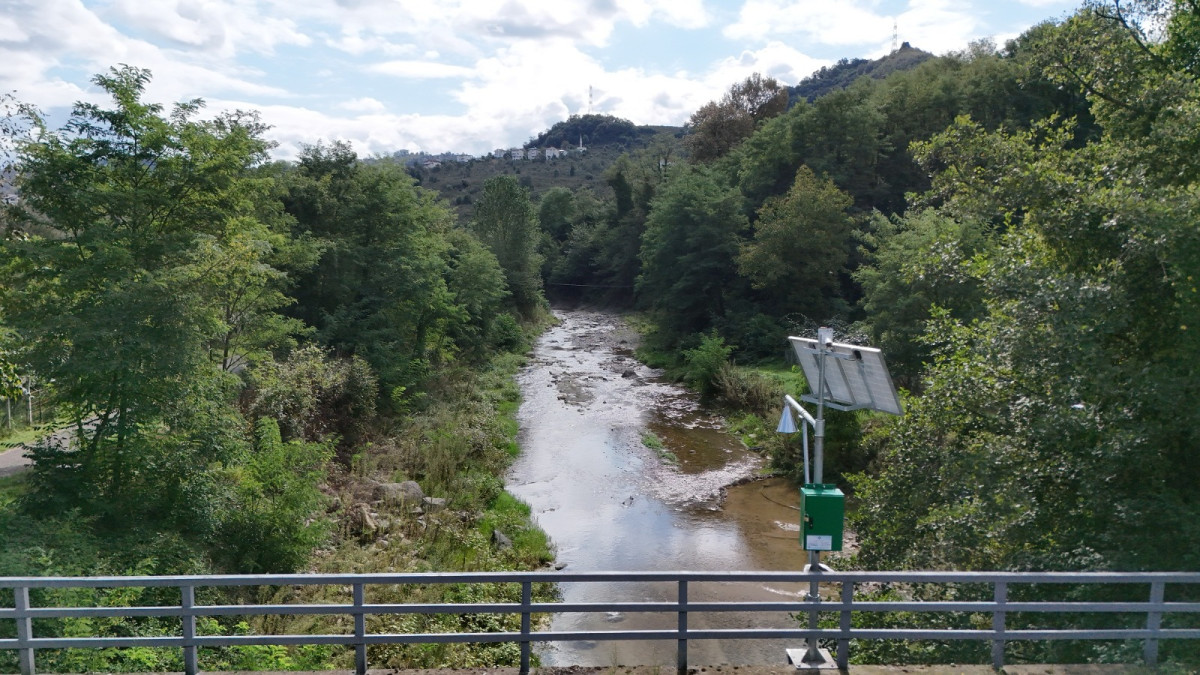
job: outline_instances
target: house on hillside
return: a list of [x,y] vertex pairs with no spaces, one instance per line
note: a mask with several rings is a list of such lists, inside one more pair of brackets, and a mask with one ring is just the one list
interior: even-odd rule
[[556,159],[565,155],[568,154],[566,151],[551,147],[544,150],[544,155],[547,160]]

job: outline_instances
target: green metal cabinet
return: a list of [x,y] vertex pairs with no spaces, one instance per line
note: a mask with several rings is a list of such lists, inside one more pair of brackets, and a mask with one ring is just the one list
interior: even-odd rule
[[844,514],[844,495],[834,484],[807,484],[802,487],[800,507],[801,514],[800,533],[800,540],[803,550],[812,551],[838,551],[842,549]]

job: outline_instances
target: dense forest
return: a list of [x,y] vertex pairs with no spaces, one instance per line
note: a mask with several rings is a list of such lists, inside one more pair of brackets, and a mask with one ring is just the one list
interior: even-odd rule
[[[787,337],[832,324],[841,338],[880,346],[904,395],[904,417],[846,413],[831,420],[829,467],[852,496],[860,551],[848,564],[872,569],[1197,570],[1200,559],[1200,461],[1197,457],[1200,275],[1200,11],[1189,1],[1090,2],[1068,19],[1040,24],[1001,47],[985,42],[936,58],[906,47],[903,67],[844,78],[858,62],[815,75],[802,96],[757,74],[695,112],[681,137],[642,143],[639,128],[616,118],[572,119],[532,143],[611,142],[627,150],[595,177],[605,187],[530,185],[509,172],[487,176],[462,219],[432,181],[388,160],[361,162],[346,145],[315,143],[296,162],[271,162],[263,121],[240,111],[202,119],[199,101],[164,110],[141,99],[150,73],[127,66],[97,77],[113,106],[78,105],[68,125],[56,132],[16,101],[1,131],[16,157],[21,200],[4,210],[0,248],[0,385],[15,399],[19,377],[37,377],[79,439],[77,450],[41,445],[29,476],[0,496],[1,533],[0,574],[403,569],[504,569],[542,565],[550,553],[498,478],[514,447],[515,371],[551,301],[615,306],[643,312],[649,327],[641,355],[695,385],[738,426],[765,428],[780,403],[769,370],[783,365]],[[1028,645],[1027,660],[1121,660],[1137,646]],[[369,512],[364,494],[389,490],[412,480],[431,498],[424,511]],[[893,661],[986,660],[985,646],[939,646],[866,653]],[[795,444],[774,436],[765,446],[777,470],[798,477]],[[410,649],[396,653],[390,664],[438,664],[448,654]],[[1195,648],[1173,643],[1164,657],[1195,664]],[[511,664],[500,648],[461,659]],[[59,669],[92,667],[66,652]],[[515,548],[493,544],[500,528],[515,538]],[[372,546],[384,536],[405,546]]]

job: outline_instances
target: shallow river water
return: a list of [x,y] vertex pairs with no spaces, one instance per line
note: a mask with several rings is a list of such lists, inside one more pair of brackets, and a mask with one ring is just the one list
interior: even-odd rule
[[[510,471],[508,490],[531,505],[535,519],[554,541],[559,562],[570,571],[714,571],[800,570],[805,562],[799,547],[795,490],[779,480],[758,480],[731,488],[722,503],[721,488],[758,473],[764,459],[721,430],[720,421],[699,408],[693,394],[660,378],[661,373],[637,363],[631,352],[635,336],[615,314],[578,310],[556,312],[561,322],[538,339],[531,361],[520,376],[523,400],[519,413],[521,456]],[[674,641],[549,644],[539,651],[544,665],[673,665]],[[794,641],[702,641],[689,642],[689,661],[695,664],[781,664]],[[670,614],[559,614],[552,617],[551,631],[594,630],[674,629],[676,618]],[[562,584],[564,602],[675,600],[674,584]],[[692,602],[774,600],[802,597],[800,585],[690,584],[689,597]],[[787,614],[709,613],[689,616],[690,627],[796,627]],[[679,461],[668,461],[642,440],[651,431]]]

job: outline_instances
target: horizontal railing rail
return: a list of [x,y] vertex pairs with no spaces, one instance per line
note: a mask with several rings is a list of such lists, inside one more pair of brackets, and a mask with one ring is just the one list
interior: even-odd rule
[[[676,642],[678,671],[687,672],[689,640],[808,639],[835,641],[838,666],[847,666],[850,640],[970,640],[991,642],[993,667],[1003,667],[1006,642],[1058,640],[1141,640],[1145,663],[1156,666],[1161,639],[1200,639],[1200,628],[1162,627],[1164,615],[1200,613],[1200,602],[1164,601],[1168,585],[1200,585],[1200,573],[1166,572],[1142,573],[1097,572],[1069,573],[955,572],[526,572],[480,573],[178,576],[138,577],[0,577],[0,589],[11,589],[12,607],[0,607],[0,622],[15,622],[15,638],[0,638],[0,650],[16,650],[22,675],[34,674],[38,649],[156,647],[181,649],[186,673],[198,673],[197,648],[254,645],[340,645],[354,648],[356,672],[366,673],[368,645],[435,643],[516,643],[520,646],[522,674],[529,672],[532,643],[575,641],[659,640]],[[341,615],[351,617],[354,631],[342,634],[236,635],[197,635],[197,619],[207,617],[240,617],[265,615]],[[367,603],[368,587],[484,583],[520,584],[521,602],[453,603]],[[495,614],[520,616],[520,631],[445,633],[398,633],[366,632],[366,617],[398,614]],[[814,581],[841,586],[837,600],[806,597],[795,601],[747,602],[689,602],[689,583],[809,583]],[[205,587],[334,586],[350,589],[350,602],[313,604],[196,604],[196,589]],[[534,602],[532,590],[535,583],[615,583],[675,583],[675,601]],[[165,606],[90,607],[32,606],[30,592],[38,589],[178,588],[179,603]],[[34,619],[123,618],[179,618],[179,634],[174,636],[78,637],[34,635]],[[675,614],[675,629],[534,631],[533,615],[568,613],[621,612]],[[838,613],[839,628],[689,628],[689,614],[728,612]],[[1140,585],[1148,588],[1145,601],[1008,601],[1010,588],[1037,584],[1080,585]],[[852,626],[853,613],[920,612],[991,614],[991,628],[869,628]],[[856,600],[854,592],[882,584],[904,587],[920,584],[978,584],[991,589],[991,600],[913,601]],[[1006,616],[1011,613],[1144,615],[1137,626],[1094,628],[1007,628]]]

